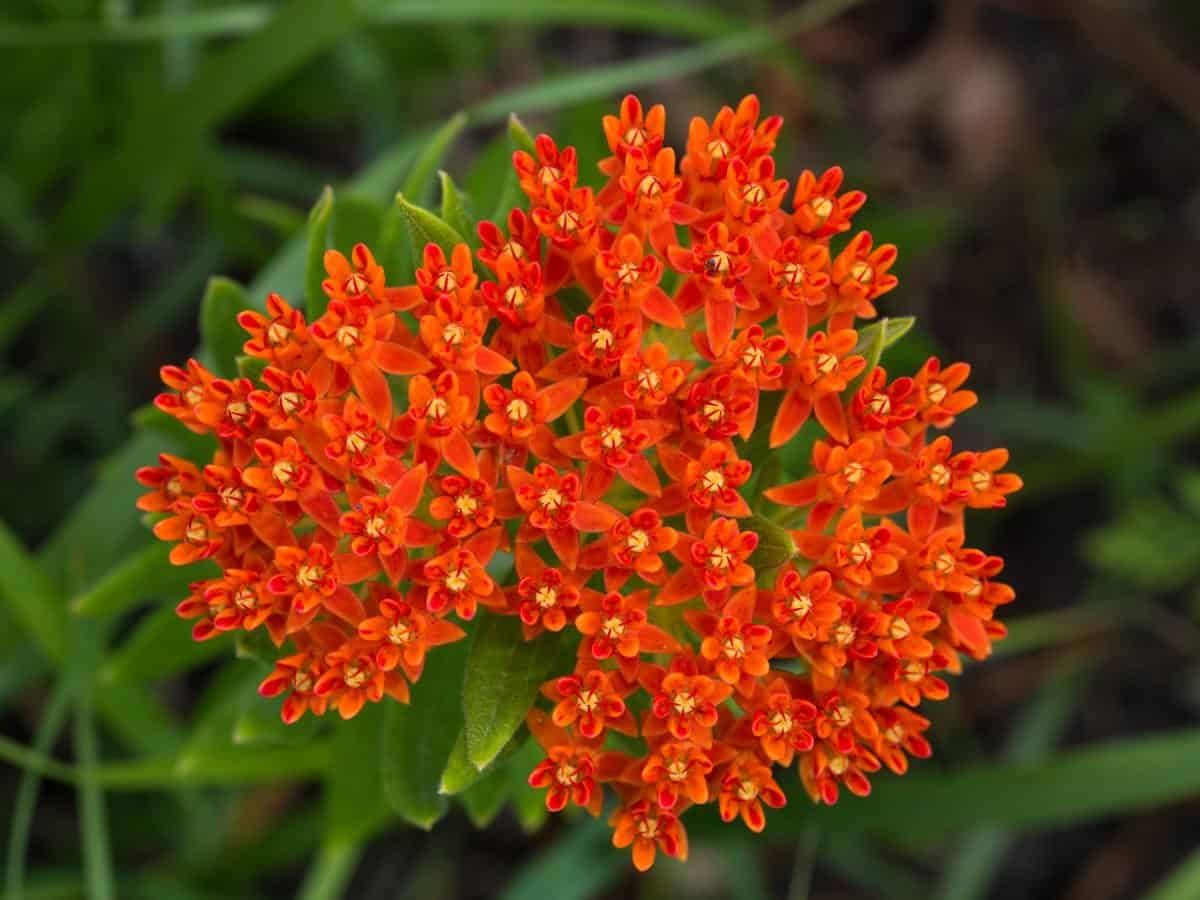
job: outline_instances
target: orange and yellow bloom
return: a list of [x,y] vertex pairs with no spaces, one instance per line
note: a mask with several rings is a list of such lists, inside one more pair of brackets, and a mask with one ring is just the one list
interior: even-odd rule
[[[873,362],[863,328],[895,286],[896,249],[852,228],[866,195],[844,188],[841,168],[778,179],[772,154],[783,120],[762,116],[756,97],[691,124],[684,154],[664,145],[666,110],[629,98],[602,125],[611,155],[598,164],[608,183],[597,192],[580,185],[578,153],[544,135],[512,161],[528,204],[478,228],[479,248],[426,246],[410,284],[395,285],[365,245],[325,255],[327,310],[313,321],[276,293],[261,312],[241,313],[245,353],[266,365],[258,378],[220,378],[196,361],[163,368],[158,408],[220,445],[204,464],[165,454],[136,475],[148,492],[138,501],[176,565],[212,559],[222,574],[193,584],[178,609],[200,641],[228,631],[266,631],[280,654],[260,693],[281,699],[285,722],[334,710],[347,719],[369,702],[407,702],[430,654],[466,635],[463,625],[479,615],[517,617],[524,640],[569,640],[576,663],[547,683],[526,721],[545,756],[527,778],[553,812],[575,804],[598,816],[608,793],[616,796],[612,838],[644,870],[661,854],[686,858],[688,808],[714,803],[722,819],[759,831],[786,800],[774,767],[794,767],[813,802],[835,803],[843,790],[865,796],[882,767],[899,774],[932,751],[920,703],[943,699],[964,658],[983,659],[1005,632],[995,613],[1015,595],[999,578],[1004,562],[966,542],[964,510],[1001,508],[1021,485],[1004,450],[960,450],[943,431],[975,404],[967,365],[930,359],[913,375],[894,377]],[[802,427],[820,436],[793,450]],[[782,479],[771,453],[797,471]]]

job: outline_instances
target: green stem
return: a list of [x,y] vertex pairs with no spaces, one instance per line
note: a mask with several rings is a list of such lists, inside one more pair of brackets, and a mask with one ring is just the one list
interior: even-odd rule
[[322,845],[316,859],[308,871],[298,896],[298,900],[334,900],[343,896],[346,887],[352,877],[363,849],[360,844],[328,841]]
[[92,699],[86,687],[77,705],[74,730],[76,756],[82,768],[78,789],[81,832],[85,877],[90,900],[112,900],[116,895],[103,791],[95,775],[95,770],[98,754]]
[[[43,758],[56,741],[64,726],[70,707],[71,690],[67,678],[60,678],[38,726],[32,752],[5,738],[0,738],[0,757],[25,768],[19,784],[11,815],[11,828],[7,850],[5,887],[8,900],[21,900],[25,895],[24,874],[30,834],[43,772],[40,768],[26,764],[25,760],[30,757]],[[18,760],[3,752],[8,749],[7,744],[24,751],[22,759]],[[63,766],[68,772],[70,766]]]

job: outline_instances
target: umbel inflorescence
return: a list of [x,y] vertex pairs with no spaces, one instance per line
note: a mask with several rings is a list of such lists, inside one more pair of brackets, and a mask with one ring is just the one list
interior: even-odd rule
[[[575,803],[598,815],[606,784],[615,790],[614,839],[645,870],[657,852],[686,857],[683,810],[715,801],[722,817],[762,830],[765,808],[785,804],[772,767],[795,765],[813,801],[834,804],[842,788],[865,796],[871,774],[930,754],[920,701],[943,699],[964,655],[981,660],[1005,631],[993,612],[1013,598],[999,558],[964,545],[964,510],[1000,507],[1021,480],[1003,472],[1007,451],[956,451],[942,431],[975,402],[964,363],[926,362],[915,375],[892,379],[864,357],[855,321],[876,317],[875,301],[895,287],[895,248],[848,231],[866,195],[842,189],[842,171],[802,172],[794,187],[776,176],[772,153],[782,119],[760,117],[755,96],[691,124],[683,158],[664,145],[664,108],[644,109],[632,95],[602,124],[612,154],[598,163],[608,182],[598,193],[579,185],[576,151],[543,135],[513,162],[530,207],[478,226],[478,248],[426,246],[412,286],[390,286],[368,247],[326,255],[328,309],[312,323],[278,294],[267,298],[266,313],[242,312],[246,354],[266,362],[259,380],[217,378],[198,363],[164,368],[159,407],[195,431],[215,433],[221,448],[203,468],[171,455],[138,473],[158,538],[175,543],[172,561],[216,560],[222,577],[197,583],[178,608],[200,641],[226,631],[266,629],[281,654],[261,693],[282,696],[285,722],[335,708],[343,718],[386,696],[405,703],[429,652],[466,636],[459,624],[480,615],[519,616],[526,641],[546,631],[572,634],[579,644],[574,669],[547,683],[527,723],[547,757],[528,777],[553,812]],[[786,485],[764,482],[770,444],[807,461],[807,477]],[[808,447],[790,445],[810,419],[823,434]],[[498,582],[487,567],[510,553],[516,572]]]

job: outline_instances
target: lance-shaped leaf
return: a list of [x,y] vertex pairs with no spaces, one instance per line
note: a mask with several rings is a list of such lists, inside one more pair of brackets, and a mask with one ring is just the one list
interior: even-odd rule
[[200,328],[202,344],[212,370],[221,377],[233,377],[237,375],[237,359],[247,335],[236,320],[237,314],[250,307],[249,299],[243,287],[230,279],[217,276],[209,279],[201,307]]
[[434,243],[440,246],[449,258],[454,245],[465,242],[463,236],[443,219],[435,214],[409,201],[402,192],[396,195],[396,204],[409,230],[414,246],[414,258],[420,259],[421,250],[427,243]]
[[467,208],[467,198],[459,189],[450,174],[444,171],[439,171],[442,194],[441,207],[441,218],[460,234],[469,240],[473,240],[475,231],[472,217]]
[[339,843],[356,843],[366,839],[387,822],[391,814],[385,795],[387,776],[384,762],[390,750],[385,736],[387,732],[385,720],[388,708],[398,705],[388,697],[378,703],[367,704],[352,720],[337,722],[333,737],[333,763],[329,768],[326,783],[326,826],[328,838]]
[[131,635],[100,669],[99,676],[104,681],[130,683],[158,680],[195,667],[217,656],[229,653],[231,639],[219,636],[203,642],[193,640],[190,628],[179,619],[171,607],[163,607],[143,617]]
[[313,321],[324,313],[328,300],[322,288],[322,283],[326,276],[324,265],[324,255],[327,245],[330,219],[334,203],[334,193],[332,187],[326,186],[309,214],[307,230],[307,246],[304,281],[308,321]]
[[868,363],[865,372],[869,372],[878,365],[884,351],[896,343],[908,333],[917,321],[914,316],[902,316],[904,317],[882,318],[858,331],[858,342],[853,352],[864,357]]
[[459,712],[467,650],[466,640],[430,650],[420,679],[412,687],[409,705],[386,701],[383,753],[383,787],[391,807],[407,821],[427,830],[447,811],[447,801],[439,792],[442,775],[464,722]]
[[83,616],[106,616],[125,612],[142,601],[158,597],[181,599],[185,596],[191,583],[215,576],[220,573],[214,563],[207,561],[187,566],[175,566],[169,562],[170,545],[157,541],[141,551],[126,558],[106,574],[89,590],[75,598],[72,603],[73,612]]
[[524,641],[520,623],[516,617],[487,616],[481,624],[472,643],[466,671],[463,703],[468,761],[481,770],[496,758],[524,721],[541,684],[559,670],[564,642],[558,634],[546,633],[531,641]]

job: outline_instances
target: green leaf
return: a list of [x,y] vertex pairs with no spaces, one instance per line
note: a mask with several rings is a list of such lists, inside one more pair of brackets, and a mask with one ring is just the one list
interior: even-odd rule
[[[135,409],[130,418],[134,428],[162,437],[176,453],[196,462],[211,460],[212,456],[218,445],[214,436],[210,434],[198,434],[191,431],[177,419],[169,415],[150,403]],[[239,357],[239,374],[243,374],[240,369],[240,360],[248,357]]]
[[432,195],[433,177],[448,149],[467,124],[467,116],[458,112],[433,134],[421,153],[416,159],[400,191],[419,205],[428,202]]
[[510,795],[517,820],[526,833],[537,831],[545,822],[549,814],[545,804],[545,791],[532,788],[528,783],[528,775],[545,757],[545,752],[536,740],[528,740],[517,750],[507,768],[509,775]]
[[334,201],[327,246],[349,256],[354,246],[359,243],[365,243],[372,247],[377,244],[385,211],[384,205],[375,198],[351,191],[338,192]]
[[296,900],[333,900],[342,896],[352,877],[363,849],[361,843],[327,840],[322,844],[318,854],[307,873]]
[[78,596],[72,601],[71,608],[76,614],[90,617],[107,616],[123,613],[144,600],[160,597],[171,599],[181,599],[187,594],[190,583],[215,576],[220,573],[216,565],[206,560],[196,565],[176,566],[169,562],[170,545],[155,541],[140,552],[126,558],[106,574],[88,591]]
[[509,791],[509,775],[504,767],[498,766],[490,769],[460,795],[461,802],[468,817],[474,826],[479,829],[486,828],[499,813],[508,797]]
[[248,379],[257,385],[262,383],[262,374],[267,366],[267,361],[261,358],[242,355],[237,358],[237,370],[239,376]]
[[388,703],[385,718],[383,750],[383,788],[393,809],[408,822],[427,830],[447,811],[447,801],[439,792],[442,775],[464,723],[459,710],[467,645],[466,639],[434,649],[428,654],[421,678],[412,686],[410,704]]
[[326,783],[327,836],[332,842],[355,844],[369,838],[389,817],[384,766],[385,751],[386,709],[398,704],[386,697],[379,703],[368,703],[353,719],[338,722],[333,736],[333,752],[336,763],[330,768]]
[[206,641],[192,640],[190,626],[179,618],[171,607],[163,607],[143,617],[132,634],[100,669],[99,676],[104,681],[120,683],[134,683],[160,680],[198,666],[217,656],[228,654],[232,640],[221,635]]
[[237,358],[247,337],[235,318],[238,313],[251,307],[244,287],[229,279],[217,276],[209,279],[201,307],[200,330],[202,343],[212,370],[219,376],[229,378],[237,375]]
[[858,331],[858,341],[853,352],[866,358],[867,362],[866,372],[869,372],[878,365],[884,351],[899,341],[914,326],[916,319],[912,316],[890,318],[884,317],[863,328]]
[[524,641],[519,619],[509,616],[487,616],[480,625],[472,642],[463,691],[467,753],[469,761],[481,771],[497,756],[523,723],[541,685],[554,674],[561,661],[563,642],[559,635],[546,633],[531,641]]
[[1200,850],[1194,852],[1165,878],[1153,887],[1149,893],[1143,896],[1142,900],[1193,900],[1200,895]]
[[524,745],[524,738],[528,736],[526,731],[519,730],[490,764],[481,771],[468,758],[465,728],[458,734],[441,777],[438,792],[443,795],[454,795],[463,792],[486,775],[500,767]]
[[[307,248],[304,279],[305,299],[307,306],[307,321],[313,322],[324,313],[328,300],[322,288],[322,283],[325,279],[324,256],[327,246],[330,219],[334,204],[334,193],[332,187],[326,186],[309,214],[307,229]],[[282,287],[272,289],[282,293]]]
[[440,179],[442,195],[441,210],[441,217],[449,226],[469,240],[473,242],[475,231],[472,219],[466,208],[466,199],[447,172],[440,170],[438,174]]
[[449,258],[453,246],[466,241],[459,232],[438,216],[431,212],[410,202],[402,192],[396,195],[396,204],[409,228],[414,246],[414,258],[419,260],[421,252],[426,244],[434,243],[440,246]]
[[322,719],[309,715],[290,725],[282,721],[277,701],[259,697],[256,692],[246,703],[245,707],[234,723],[231,735],[232,743],[239,746],[267,745],[272,746],[302,746],[311,742],[321,729]]
[[522,867],[512,881],[499,896],[501,900],[542,900],[551,896],[556,900],[587,900],[598,895],[617,880],[629,865],[625,853],[612,849],[610,831],[603,821],[590,819],[567,831],[544,852]]
[[67,620],[61,595],[43,569],[28,553],[5,523],[0,520],[0,598],[14,618],[38,644],[40,650],[52,661],[60,664],[67,659],[70,637],[66,625]]
[[773,21],[753,28],[723,32],[722,36],[677,50],[644,58],[601,65],[555,77],[544,78],[534,84],[499,93],[469,109],[472,123],[483,123],[502,119],[515,111],[530,112],[556,108],[635,89],[653,83],[676,79],[764,51],[796,35],[817,27],[858,4],[862,0],[811,0],[800,8]]
[[535,142],[533,137],[516,113],[509,114],[507,130],[510,142],[514,150],[521,150],[531,154],[536,153]]
[[943,774],[917,770],[901,778],[875,778],[870,799],[844,797],[834,808],[807,809],[797,803],[773,814],[767,829],[776,837],[798,836],[814,819],[831,832],[867,832],[916,844],[985,824],[1020,829],[1056,828],[1118,814],[1138,811],[1200,795],[1200,769],[1194,763],[1200,751],[1200,729],[1186,729],[1147,737],[1103,742],[1034,762],[1004,762],[983,764]]

